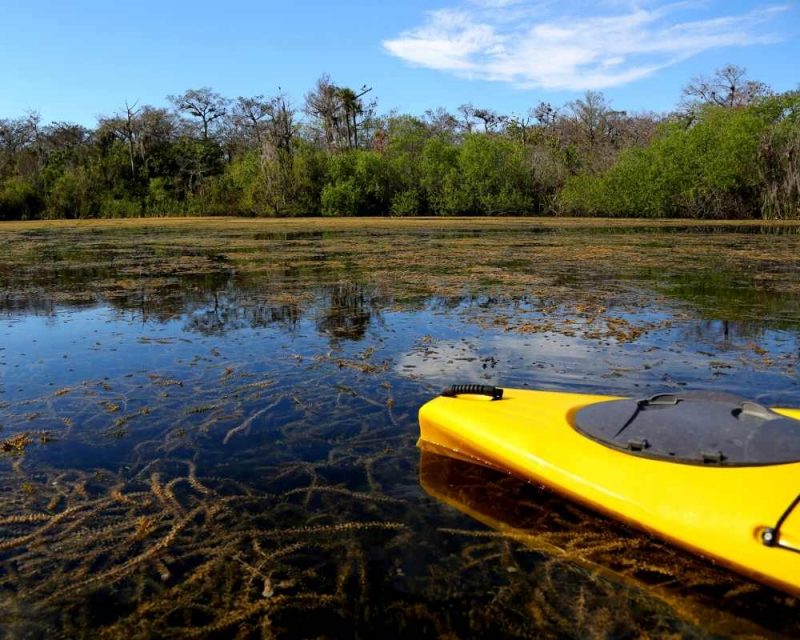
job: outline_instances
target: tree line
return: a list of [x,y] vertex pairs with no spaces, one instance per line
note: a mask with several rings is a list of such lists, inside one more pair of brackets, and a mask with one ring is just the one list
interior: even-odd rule
[[744,70],[730,64],[708,77],[696,77],[684,88],[679,105],[671,114],[631,113],[614,109],[602,93],[592,91],[560,107],[542,102],[523,114],[506,115],[466,103],[453,112],[438,108],[417,116],[392,112],[380,115],[370,87],[344,88],[323,75],[298,107],[284,93],[229,99],[205,87],[168,97],[169,107],[125,103],[117,113],[99,117],[94,129],[67,122],[43,123],[38,113],[0,120],[0,219],[79,218],[172,215],[242,215],[265,216],[329,215],[586,215],[715,218],[800,218],[800,90],[777,94],[761,82],[748,79]]

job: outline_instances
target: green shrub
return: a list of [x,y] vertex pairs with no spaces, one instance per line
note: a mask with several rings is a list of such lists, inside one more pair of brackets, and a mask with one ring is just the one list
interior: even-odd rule
[[751,218],[760,216],[765,183],[760,166],[764,160],[758,156],[764,140],[784,112],[774,104],[774,100],[767,100],[746,108],[706,107],[697,122],[674,122],[665,126],[649,146],[642,148],[630,148],[620,153],[617,162],[605,173],[593,176],[577,176],[568,180],[560,195],[559,203],[564,213],[620,216],[720,218]]
[[39,218],[43,208],[43,204],[34,186],[28,181],[20,177],[13,177],[0,184],[0,220],[10,220],[19,219],[26,220]]
[[128,199],[123,199],[105,198],[102,202],[100,210],[101,216],[105,218],[119,218],[138,217],[142,215],[142,202],[133,201]]
[[321,211],[323,215],[330,216],[358,216],[361,210],[360,206],[363,200],[363,195],[360,191],[359,187],[354,178],[347,179],[333,183],[326,184],[322,191],[321,204]]
[[392,199],[391,206],[391,214],[398,216],[410,216],[419,215],[421,208],[421,200],[418,190],[412,188],[396,192]]

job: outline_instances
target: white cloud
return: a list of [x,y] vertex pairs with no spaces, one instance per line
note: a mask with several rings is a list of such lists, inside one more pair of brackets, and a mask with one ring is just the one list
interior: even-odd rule
[[776,36],[768,31],[768,24],[780,13],[789,9],[785,4],[754,9],[744,14],[697,19],[696,3],[686,2],[647,7],[616,1],[589,4],[594,9],[605,8],[607,15],[590,14],[572,18],[558,8],[564,5],[548,1],[531,3],[518,0],[469,0],[465,6],[428,12],[423,24],[382,43],[389,53],[415,65],[452,73],[462,77],[507,82],[526,88],[565,89],[600,89],[632,82],[708,49],[776,42]]

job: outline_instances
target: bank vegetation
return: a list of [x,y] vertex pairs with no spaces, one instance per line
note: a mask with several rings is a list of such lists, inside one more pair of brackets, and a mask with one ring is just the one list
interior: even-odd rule
[[614,109],[601,92],[591,92],[562,106],[540,103],[524,114],[503,114],[466,103],[453,112],[440,108],[416,115],[379,112],[370,88],[350,89],[323,76],[298,105],[285,95],[227,98],[206,87],[168,97],[169,107],[125,103],[116,114],[101,116],[93,128],[67,122],[43,123],[37,112],[0,120],[0,220],[205,215],[284,216],[321,215],[340,216],[569,215],[717,219],[800,219],[800,90],[777,94],[764,84],[747,78],[745,70],[731,65],[688,82],[673,113],[629,113]]

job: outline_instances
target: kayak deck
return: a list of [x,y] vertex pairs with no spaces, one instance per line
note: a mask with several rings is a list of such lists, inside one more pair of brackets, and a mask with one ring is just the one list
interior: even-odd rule
[[[787,592],[800,595],[800,509],[795,503],[800,492],[800,463],[748,466],[715,466],[681,463],[638,456],[604,445],[574,429],[575,414],[587,406],[620,398],[597,395],[506,389],[501,400],[474,395],[435,398],[420,409],[421,440],[453,453],[547,486],[564,495]],[[800,410],[776,409],[777,414],[800,419]],[[770,542],[769,533],[780,523],[778,534]]]

